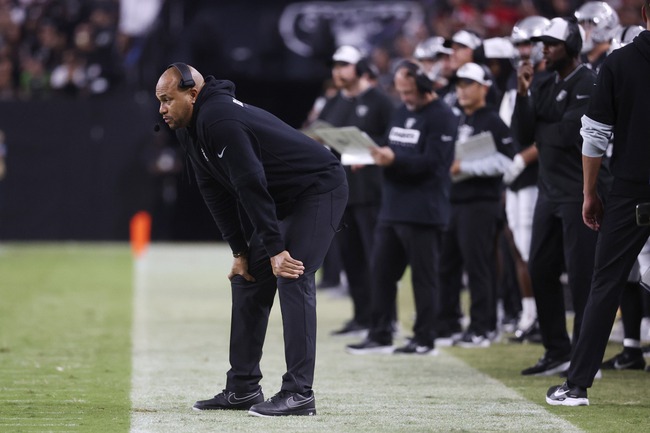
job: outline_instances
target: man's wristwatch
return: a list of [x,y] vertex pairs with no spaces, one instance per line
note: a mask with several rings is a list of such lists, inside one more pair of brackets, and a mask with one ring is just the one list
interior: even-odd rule
[[233,253],[233,257],[236,258],[247,257],[248,253],[248,251],[244,251],[240,252],[237,252]]

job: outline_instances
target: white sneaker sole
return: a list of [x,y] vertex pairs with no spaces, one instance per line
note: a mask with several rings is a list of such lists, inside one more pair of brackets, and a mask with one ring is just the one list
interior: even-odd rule
[[391,354],[395,351],[395,346],[383,346],[375,348],[369,349],[355,349],[347,347],[345,349],[347,353],[355,355],[378,354]]
[[556,367],[553,368],[539,373],[534,374],[531,376],[549,376],[553,375],[558,374],[568,369],[570,365],[570,361],[561,364]]
[[252,410],[248,410],[248,415],[259,417],[268,418],[282,417],[291,416],[313,416],[317,415],[315,410],[311,411],[307,411],[310,413],[300,413],[288,414],[268,415],[259,413]]
[[568,398],[564,400],[553,400],[547,396],[546,401],[549,405],[558,406],[567,406],[571,407],[584,406],[589,406],[589,402],[588,398]]

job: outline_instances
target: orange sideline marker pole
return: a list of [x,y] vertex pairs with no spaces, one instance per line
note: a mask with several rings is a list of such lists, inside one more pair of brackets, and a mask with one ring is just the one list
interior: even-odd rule
[[133,254],[137,258],[141,256],[146,250],[150,242],[151,230],[151,217],[149,213],[145,211],[139,211],[131,218],[130,225],[130,241]]

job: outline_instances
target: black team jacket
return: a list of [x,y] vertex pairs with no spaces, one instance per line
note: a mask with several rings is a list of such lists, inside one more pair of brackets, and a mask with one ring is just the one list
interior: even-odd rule
[[395,153],[394,163],[384,169],[382,204],[379,215],[379,221],[390,223],[403,223],[444,228],[448,225],[451,211],[450,199],[451,179],[449,171],[454,158],[454,145],[457,135],[458,119],[442,99],[438,98],[416,112],[410,111],[403,105],[396,110],[392,119],[385,142]]
[[290,213],[293,204],[302,196],[329,192],[346,182],[345,172],[336,157],[323,146],[266,111],[235,99],[235,87],[232,82],[208,76],[195,102],[193,115],[188,127],[177,129],[176,135],[188,154],[202,195],[223,237],[229,244],[233,252],[246,251],[249,234],[244,230],[248,220],[259,236],[269,256],[274,256],[286,249],[279,227],[278,221]]
[[[539,154],[539,175],[538,180],[539,192],[555,203],[582,202],[583,197],[582,150],[582,138],[580,134],[581,118],[586,112],[595,80],[595,72],[581,64],[564,79],[560,80],[556,73],[550,75],[540,82],[538,86],[531,88],[530,96],[517,96],[513,121],[513,133],[520,143],[536,143]],[[609,180],[609,174],[604,170],[598,175],[602,191],[606,188],[605,182]]]

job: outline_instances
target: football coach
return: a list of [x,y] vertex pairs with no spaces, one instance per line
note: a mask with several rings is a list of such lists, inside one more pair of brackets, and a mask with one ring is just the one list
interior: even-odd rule
[[[209,400],[196,401],[195,410],[236,409],[258,416],[315,415],[315,401],[312,386],[314,377],[316,333],[316,298],[315,275],[339,226],[347,201],[348,191],[345,172],[336,157],[326,148],[268,112],[235,99],[235,84],[209,76],[205,78],[194,68],[183,63],[174,63],[165,70],[158,80],[155,91],[162,119],[176,134],[191,162],[201,194],[234,258],[228,277],[231,283],[232,299],[230,346],[230,365],[224,390]],[[277,289],[282,315],[286,368],[280,391],[265,402],[259,383],[262,377],[260,362],[270,312]]]

